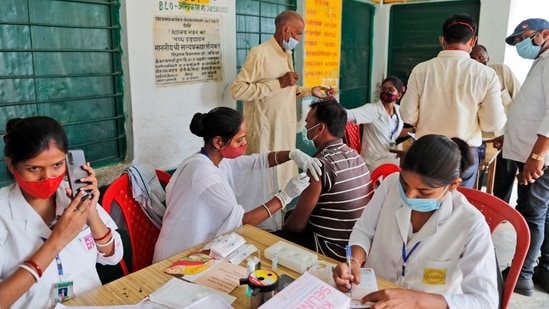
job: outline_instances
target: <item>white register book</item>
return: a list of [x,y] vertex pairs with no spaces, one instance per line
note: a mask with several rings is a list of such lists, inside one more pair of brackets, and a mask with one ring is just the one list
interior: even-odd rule
[[260,307],[260,309],[300,308],[323,308],[346,309],[350,308],[350,297],[309,273],[307,271]]

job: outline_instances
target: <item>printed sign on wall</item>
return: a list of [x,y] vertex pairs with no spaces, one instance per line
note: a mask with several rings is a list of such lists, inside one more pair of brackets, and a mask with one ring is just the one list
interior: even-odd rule
[[338,90],[341,35],[342,0],[316,0],[312,1],[305,1],[305,12],[304,17],[305,21],[304,52],[304,87],[311,87],[320,85]]
[[220,16],[202,16],[194,14],[182,15],[173,15],[155,15],[154,20],[154,44],[155,66],[155,80],[157,85],[177,84],[191,82],[218,81],[222,80],[221,21]]

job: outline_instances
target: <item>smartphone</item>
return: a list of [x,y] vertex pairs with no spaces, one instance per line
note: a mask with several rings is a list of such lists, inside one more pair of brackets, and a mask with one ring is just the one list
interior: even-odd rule
[[[67,174],[70,188],[71,188],[73,197],[75,197],[80,189],[90,183],[82,182],[81,183],[80,179],[88,176],[88,172],[81,167],[86,164],[86,162],[83,150],[78,149],[74,150],[69,150],[66,155]],[[87,190],[83,199],[88,195],[91,194],[91,190]]]

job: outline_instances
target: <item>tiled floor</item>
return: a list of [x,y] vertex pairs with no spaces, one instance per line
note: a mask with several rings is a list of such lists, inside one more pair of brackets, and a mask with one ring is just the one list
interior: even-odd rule
[[[516,237],[515,231],[511,224],[507,223],[503,223],[497,228],[493,234],[493,240],[496,248],[496,252],[500,265],[500,269],[503,269],[511,263],[514,252]],[[535,309],[549,308],[549,294],[538,287],[535,287],[534,294],[529,297],[514,293],[510,301],[509,309],[524,309],[537,308]],[[514,207],[514,201],[516,201],[516,197],[514,194],[511,198],[511,203]],[[516,187],[513,191],[516,192]]]

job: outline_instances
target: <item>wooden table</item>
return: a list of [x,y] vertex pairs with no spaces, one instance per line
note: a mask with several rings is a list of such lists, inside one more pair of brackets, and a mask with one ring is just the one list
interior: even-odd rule
[[413,138],[408,138],[402,142],[391,147],[390,147],[389,151],[396,154],[399,158],[403,157],[411,146],[414,140]]
[[[102,306],[132,304],[136,304],[148,295],[152,293],[166,282],[174,277],[165,273],[164,270],[173,263],[194,250],[201,248],[204,245],[199,245],[194,247],[155,264],[83,294],[63,303],[68,306],[74,305],[85,306]],[[270,260],[264,258],[264,250],[275,243],[283,239],[253,226],[245,225],[235,230],[235,232],[241,235],[247,242],[257,247],[261,253],[261,262],[262,268],[271,269],[271,264]],[[243,285],[238,287],[230,294],[236,298],[232,305],[235,308],[250,308],[250,299],[246,295],[246,287]],[[300,274],[293,271],[279,264],[277,271],[278,274],[286,274],[293,278],[297,278]],[[400,286],[378,277],[377,281],[379,289],[395,287]],[[336,261],[325,256],[319,254],[319,260],[324,260],[331,263],[337,263]],[[245,267],[246,260],[241,265]]]
[[487,174],[486,189],[486,193],[493,194],[497,157],[500,151],[493,147],[493,142],[486,141],[486,152],[484,160],[480,161],[479,167],[475,184],[475,187],[480,190],[482,186],[481,175],[486,172]]
[[[500,151],[493,147],[493,143],[488,140],[485,141],[486,147],[486,154],[484,159],[480,161],[475,183],[475,188],[480,190],[482,187],[481,179],[481,175],[486,172],[487,176],[486,192],[492,195],[494,185],[496,165],[496,159]],[[403,157],[411,146],[414,140],[410,138],[403,142],[390,148],[390,152],[397,154],[397,157]]]

